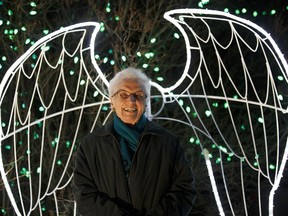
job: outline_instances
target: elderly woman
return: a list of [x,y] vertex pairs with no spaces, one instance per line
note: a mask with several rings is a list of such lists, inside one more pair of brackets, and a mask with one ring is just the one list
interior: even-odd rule
[[178,139],[170,132],[150,121],[144,115],[147,101],[150,95],[150,87],[149,80],[141,70],[133,68],[128,68],[118,73],[110,82],[109,93],[112,108],[115,113],[113,121],[91,133],[83,139],[78,149],[75,161],[75,167],[73,185],[73,189],[78,209],[81,215],[101,216],[144,215],[159,215],[168,216],[187,215],[191,209],[196,195],[193,184],[193,176],[182,149],[179,144]]

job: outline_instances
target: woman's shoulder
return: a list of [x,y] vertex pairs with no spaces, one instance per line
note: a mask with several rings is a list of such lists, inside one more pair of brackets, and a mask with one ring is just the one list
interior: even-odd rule
[[168,139],[177,139],[177,137],[173,132],[169,130],[157,123],[150,121],[148,121],[146,128],[146,133],[149,133],[161,136],[161,137]]
[[113,126],[111,122],[108,123],[97,127],[92,131],[87,134],[81,139],[81,143],[84,142],[91,141],[100,140],[104,137],[108,136],[109,135],[113,135]]

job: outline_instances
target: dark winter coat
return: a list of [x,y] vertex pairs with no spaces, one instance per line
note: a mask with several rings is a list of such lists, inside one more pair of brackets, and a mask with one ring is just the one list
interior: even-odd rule
[[83,139],[77,151],[75,162],[75,166],[73,184],[73,190],[78,209],[81,215],[86,216],[92,216],[153,215],[173,216],[182,215],[187,215],[191,209],[194,200],[196,195],[193,184],[193,177],[190,166],[188,164],[183,150],[180,146],[178,140],[173,134],[152,122],[148,121],[143,133],[140,137],[140,142],[134,155],[128,180],[124,171],[118,142],[115,135],[112,122],[96,130]]

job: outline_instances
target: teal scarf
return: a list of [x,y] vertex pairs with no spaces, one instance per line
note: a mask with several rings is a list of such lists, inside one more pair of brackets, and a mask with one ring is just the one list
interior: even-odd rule
[[133,156],[136,150],[139,142],[139,137],[141,133],[144,129],[146,122],[146,118],[143,114],[142,116],[136,124],[132,126],[129,126],[123,122],[121,120],[116,114],[114,117],[114,128],[116,132],[120,135],[120,149],[124,168],[127,173],[130,169],[132,161],[132,155],[129,153],[132,152]]

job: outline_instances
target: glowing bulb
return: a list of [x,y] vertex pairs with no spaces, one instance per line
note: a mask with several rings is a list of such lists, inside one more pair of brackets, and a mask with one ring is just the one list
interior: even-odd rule
[[81,80],[80,83],[80,85],[84,85],[85,84],[85,80]]
[[32,16],[36,15],[37,13],[37,12],[33,10],[32,12],[31,10],[29,14]]
[[12,10],[8,10],[8,15],[11,16],[13,15],[13,11]]
[[148,68],[149,65],[147,64],[143,64],[142,67],[144,68]]
[[156,67],[152,70],[155,72],[159,72],[160,71],[159,67]]
[[276,14],[276,10],[273,9],[273,11],[272,9],[270,14],[272,15]]
[[98,91],[94,91],[93,97],[98,97],[96,96],[100,93]]
[[157,77],[157,80],[161,82],[165,80],[164,79],[163,77]]
[[122,61],[126,62],[127,59],[126,56],[123,56],[121,57]]
[[259,117],[258,120],[259,123],[263,123],[264,122],[263,118]]
[[151,43],[155,43],[156,42],[156,38],[152,38],[150,41]]
[[206,110],[205,113],[207,117],[211,116],[212,112],[210,110]]
[[181,38],[180,37],[178,33],[174,33],[174,37],[177,39]]

